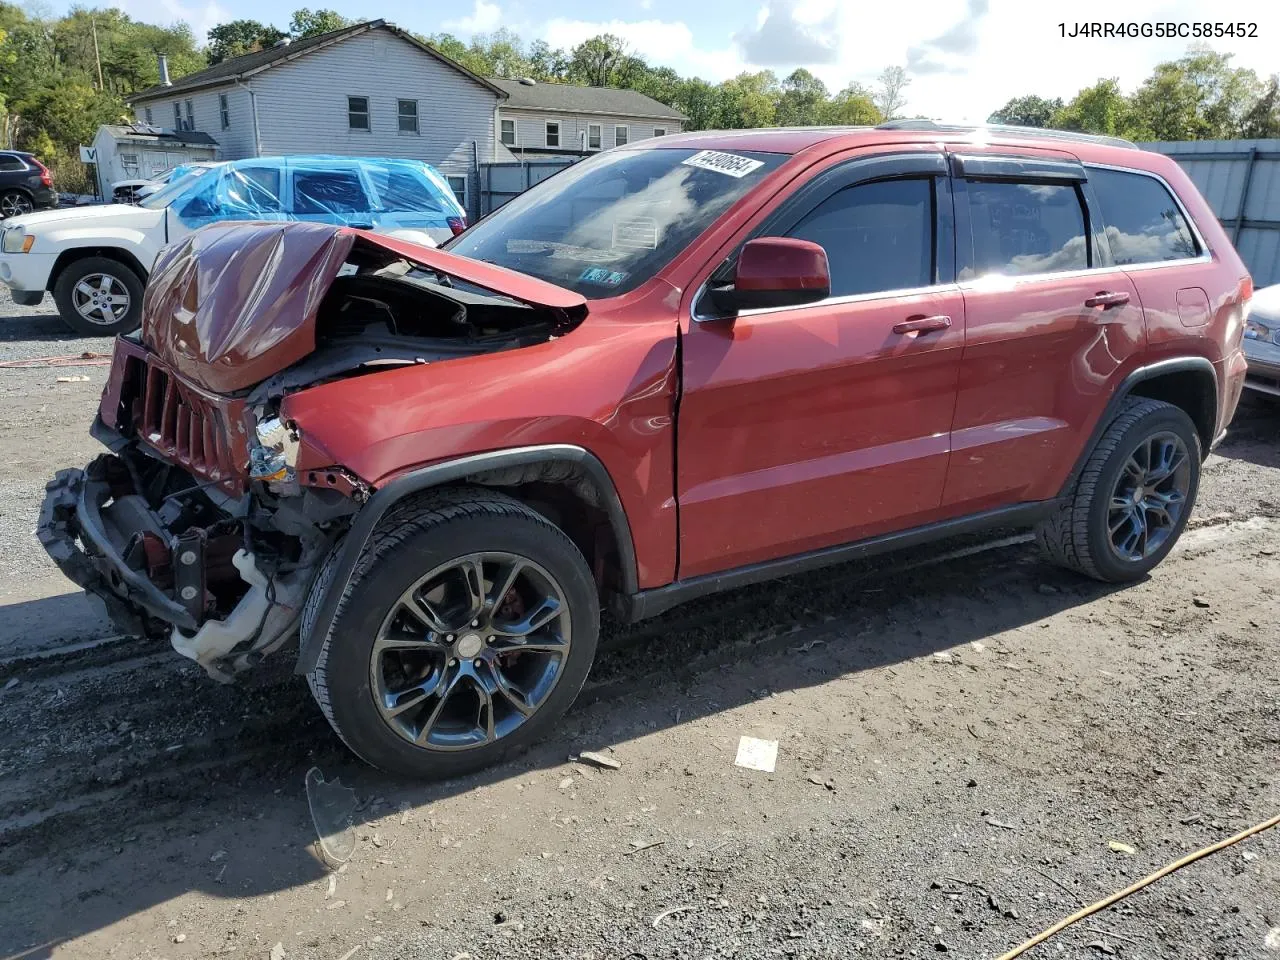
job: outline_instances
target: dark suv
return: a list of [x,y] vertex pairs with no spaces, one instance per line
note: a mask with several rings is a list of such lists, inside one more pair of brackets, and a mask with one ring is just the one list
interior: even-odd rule
[[52,172],[30,153],[12,151],[0,151],[0,219],[52,208],[58,206],[58,197],[54,187]]
[[147,288],[140,336],[120,338],[93,433],[112,451],[51,481],[38,533],[66,574],[104,598],[122,630],[159,635],[220,680],[252,667],[301,632],[299,664],[331,725],[358,755],[389,771],[451,775],[491,762],[546,731],[575,698],[594,659],[602,608],[624,622],[652,616],[690,598],[960,533],[1032,526],[1047,560],[1113,584],[1143,578],[1172,550],[1193,509],[1203,460],[1230,423],[1246,373],[1241,344],[1252,281],[1211,210],[1173,160],[1119,141],[1041,131],[890,128],[754,130],[660,137],[598,154],[542,183],[437,250],[354,229],[314,224],[213,224],[163,251]]

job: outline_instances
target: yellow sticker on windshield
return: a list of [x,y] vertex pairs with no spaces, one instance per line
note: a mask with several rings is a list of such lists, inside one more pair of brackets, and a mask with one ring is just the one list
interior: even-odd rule
[[697,153],[683,161],[683,164],[713,171],[737,178],[742,178],[763,166],[763,161],[737,155],[710,150],[705,150]]

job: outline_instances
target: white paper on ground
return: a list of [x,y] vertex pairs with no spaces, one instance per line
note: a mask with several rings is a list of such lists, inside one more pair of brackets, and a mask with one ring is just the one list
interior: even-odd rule
[[744,736],[740,738],[735,764],[740,767],[767,772],[774,772],[776,764],[778,748],[778,742]]

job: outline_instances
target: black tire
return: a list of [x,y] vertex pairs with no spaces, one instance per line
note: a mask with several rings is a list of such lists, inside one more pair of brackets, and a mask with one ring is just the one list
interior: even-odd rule
[[[1100,581],[1122,583],[1140,579],[1163,560],[1176,544],[1194,507],[1203,457],[1201,439],[1192,421],[1182,409],[1162,401],[1134,397],[1126,399],[1120,411],[1098,441],[1074,485],[1055,512],[1035,529],[1039,548],[1049,561]],[[1113,549],[1108,523],[1113,493],[1129,458],[1148,438],[1171,433],[1182,441],[1188,454],[1189,482],[1181,512],[1160,547],[1139,560],[1125,559]]]
[[[84,257],[69,264],[60,272],[52,292],[61,317],[71,329],[84,336],[111,336],[130,332],[140,325],[145,282],[131,268],[117,260],[101,257]],[[116,291],[115,283],[124,288],[129,298],[127,308],[119,318],[108,323],[104,316],[99,323],[80,314],[76,306],[76,287],[83,280],[95,277],[110,277],[112,281],[111,291]]]
[[[312,692],[332,728],[352,751],[371,765],[395,774],[426,779],[453,778],[494,764],[526,748],[550,730],[571,705],[584,684],[595,655],[599,631],[599,598],[589,567],[575,544],[547,519],[511,497],[483,488],[459,488],[430,492],[393,508],[377,527],[361,555],[339,603],[331,629],[321,643],[315,669],[306,675]],[[564,597],[572,628],[572,639],[554,685],[535,711],[511,732],[481,746],[446,752],[415,745],[384,719],[375,703],[370,671],[376,636],[399,599],[419,578],[454,559],[487,551],[504,551],[532,561],[553,576]],[[303,615],[302,636],[309,637],[321,597],[333,580],[335,552],[322,568]]]
[[31,197],[24,191],[15,189],[0,192],[0,220],[6,219],[10,216],[15,216],[33,212],[34,204]]

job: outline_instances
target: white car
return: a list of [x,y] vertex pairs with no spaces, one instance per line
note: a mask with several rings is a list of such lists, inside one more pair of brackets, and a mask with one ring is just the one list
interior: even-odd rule
[[129,331],[139,326],[145,281],[162,248],[211,222],[227,220],[262,220],[328,222],[373,230],[430,247],[466,229],[466,216],[443,177],[422,161],[327,157],[292,157],[243,160],[224,163],[217,170],[185,175],[136,205],[117,204],[48,211],[9,218],[0,233],[0,276],[19,305],[35,306],[51,290],[63,321],[83,336],[105,336]]
[[176,166],[162,174],[151,179],[137,178],[118,181],[112,184],[112,202],[133,204],[157,192],[177,179],[190,173],[201,174],[220,165],[220,161],[201,161]]

